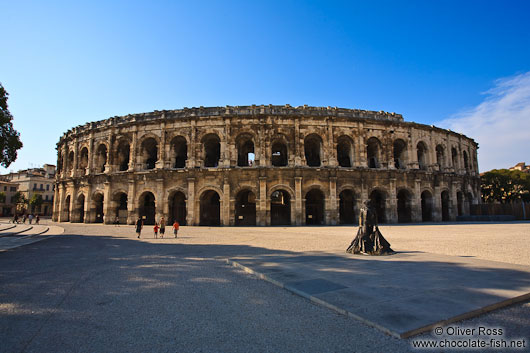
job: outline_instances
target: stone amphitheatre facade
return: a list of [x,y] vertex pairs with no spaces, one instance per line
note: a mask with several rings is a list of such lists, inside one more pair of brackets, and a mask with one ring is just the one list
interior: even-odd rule
[[400,114],[324,107],[261,106],[190,108],[116,117],[75,127],[63,135],[58,143],[58,169],[54,201],[54,220],[62,222],[92,222],[132,224],[141,216],[147,225],[164,216],[169,223],[177,220],[183,225],[320,225],[355,224],[362,201],[371,199],[375,205],[380,223],[450,221],[469,213],[470,204],[479,202],[479,180],[477,160],[477,143],[464,135],[432,126],[404,121]]

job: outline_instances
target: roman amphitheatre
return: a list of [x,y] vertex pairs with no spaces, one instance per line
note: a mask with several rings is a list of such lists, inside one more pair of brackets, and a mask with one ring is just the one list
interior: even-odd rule
[[435,222],[452,221],[469,213],[470,205],[481,202],[477,157],[478,144],[472,139],[456,132],[404,120],[401,114],[329,107],[253,105],[241,106],[187,108],[121,116],[77,126],[67,131],[57,143],[58,169],[54,201],[54,221],[68,222],[133,224],[139,216],[149,225],[163,217],[170,222],[176,220],[182,225],[232,226],[307,225],[355,224],[363,201],[370,199],[376,207],[379,223]]

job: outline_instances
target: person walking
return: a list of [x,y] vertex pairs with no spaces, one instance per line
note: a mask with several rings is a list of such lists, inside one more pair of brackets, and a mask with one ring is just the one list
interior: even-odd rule
[[157,239],[158,237],[158,233],[159,227],[158,223],[155,222],[153,230],[154,230],[154,238]]
[[27,215],[25,214],[23,215],[23,219],[22,223],[25,224],[27,217]]
[[30,213],[28,217],[29,221],[30,226],[32,223],[33,218],[33,214]]
[[172,227],[173,227],[173,229],[174,237],[177,238],[177,236],[179,228],[179,224],[177,220],[175,220],[175,221]]
[[136,222],[136,228],[137,238],[140,238],[142,227],[143,229],[143,221],[141,217],[140,216]]
[[160,238],[164,238],[163,237],[165,233],[165,228],[166,224],[164,223],[166,223],[164,218],[163,216],[160,220]]
[[38,213],[35,218],[35,223],[38,224],[39,224],[40,218]]

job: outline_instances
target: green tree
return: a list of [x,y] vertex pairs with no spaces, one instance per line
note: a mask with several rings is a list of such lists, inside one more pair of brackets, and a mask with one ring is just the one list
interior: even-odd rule
[[4,203],[6,199],[6,194],[4,192],[0,192],[0,203]]
[[17,212],[21,212],[25,210],[27,205],[28,201],[23,193],[19,192],[16,192],[12,198],[12,204],[13,202],[16,206]]
[[29,201],[29,205],[31,206],[31,210],[33,211],[37,208],[38,208],[42,205],[43,201],[42,195],[38,194],[34,194],[30,200]]
[[17,151],[23,146],[21,140],[20,142],[19,134],[13,127],[12,121],[13,117],[9,111],[7,102],[8,94],[0,82],[0,165],[7,168],[10,164],[16,160],[17,156]]
[[492,203],[492,202],[509,203],[517,201],[530,201],[530,174],[516,170],[500,169],[498,170],[492,170],[483,174],[481,177],[481,185],[483,202]]

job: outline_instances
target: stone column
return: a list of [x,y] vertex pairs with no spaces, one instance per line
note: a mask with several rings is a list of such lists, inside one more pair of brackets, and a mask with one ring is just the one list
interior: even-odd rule
[[[166,155],[166,138],[165,123],[163,120],[160,125],[161,133],[160,143],[159,150],[159,157],[155,165],[156,169],[162,169],[165,167]],[[163,117],[164,119],[164,114]]]
[[411,218],[412,222],[421,222],[422,220],[421,199],[421,180],[416,178],[415,183],[414,192],[412,196],[411,211],[412,211]]
[[88,174],[92,174],[94,173],[93,168],[93,161],[95,152],[94,151],[94,134],[92,130],[90,133],[89,141],[88,154],[89,158],[88,159]]
[[189,178],[187,179],[188,183],[188,190],[187,211],[186,224],[189,225],[198,225],[198,221],[195,216],[195,179],[193,178]]
[[363,123],[359,123],[359,134],[357,139],[356,140],[358,146],[356,146],[356,157],[354,162],[354,166],[357,167],[366,167],[368,166],[366,150],[366,146],[363,128],[364,128],[364,124]]
[[[70,176],[74,178],[77,174],[78,164],[78,138],[76,137],[74,141],[74,155],[73,166],[72,171]],[[71,214],[70,215],[71,217]]]
[[388,200],[386,204],[387,212],[387,220],[385,220],[389,223],[397,223],[398,221],[397,201],[396,190],[396,179],[394,178],[390,178],[389,181],[389,191]]
[[294,121],[295,123],[294,130],[295,128],[294,134],[295,132],[294,145],[294,165],[296,166],[300,166],[305,165],[305,157],[303,151],[304,150],[303,145],[303,141],[301,141],[300,134],[300,121],[299,117],[295,117]]
[[84,211],[85,213],[83,219],[84,217],[84,222],[82,223],[91,223],[92,221],[90,217],[91,217],[90,207],[90,203],[92,191],[92,186],[90,182],[87,187],[87,195],[85,196]]
[[56,185],[56,191],[58,191],[58,198],[54,201],[58,203],[58,208],[56,217],[56,221],[61,222],[65,221],[64,220],[64,216],[63,212],[65,195],[64,185],[61,183]]
[[453,180],[451,184],[450,193],[451,197],[449,211],[449,217],[451,221],[456,221],[458,213],[458,204],[457,193],[459,181]]
[[136,165],[138,161],[137,158],[137,128],[135,125],[133,128],[132,139],[132,141],[130,147],[129,166],[128,171],[132,172],[136,169]]
[[135,211],[136,209],[135,204],[136,206],[136,196],[135,191],[136,187],[134,179],[132,179],[128,181],[127,207],[128,213],[127,220],[127,224],[135,224],[136,219],[137,215]]
[[223,188],[223,206],[221,210],[221,225],[227,226],[230,225],[230,185],[227,178],[224,179]]
[[108,174],[112,172],[113,172],[114,168],[113,167],[113,152],[112,154],[113,146],[113,139],[114,133],[113,129],[110,129],[108,138],[108,142],[107,159],[104,170],[104,173]]
[[297,225],[302,225],[304,221],[303,219],[302,198],[302,177],[298,176],[296,177],[295,178],[295,204],[294,202],[295,207],[294,210],[291,208],[292,211],[294,211],[295,220],[294,224]]
[[75,185],[73,182],[69,182],[67,186],[67,190],[70,190],[70,196],[69,215],[69,222],[73,223],[72,222],[73,218],[75,209],[75,194],[76,190],[75,189]]
[[156,208],[155,215],[156,219],[155,222],[159,222],[160,218],[164,217],[167,219],[165,216],[164,210],[168,207],[168,203],[165,197],[164,196],[164,191],[165,189],[164,184],[164,180],[163,178],[159,178],[155,180],[156,182],[156,204],[155,210]]
[[[409,161],[408,165],[409,169],[419,169],[419,165],[417,153],[417,148],[413,143],[412,137],[411,139],[409,139],[407,145],[408,143],[407,151],[408,149],[408,157]],[[409,133],[410,135],[410,130]]]
[[336,196],[337,190],[336,186],[337,178],[335,177],[329,177],[329,198],[326,202],[326,215],[325,224],[334,225],[338,223],[339,214],[339,210],[337,200],[337,194]]
[[112,224],[114,220],[115,217],[116,216],[108,213],[112,210],[111,204],[112,200],[111,199],[111,188],[110,181],[106,181],[104,184],[103,199],[103,223],[106,224]]
[[257,215],[257,225],[263,226],[270,225],[270,220],[267,219],[267,177],[259,177],[259,197]]
[[433,216],[433,221],[437,222],[441,222],[442,220],[442,207],[441,194],[441,190],[440,186],[435,186],[434,188],[433,203],[433,211],[432,218]]

